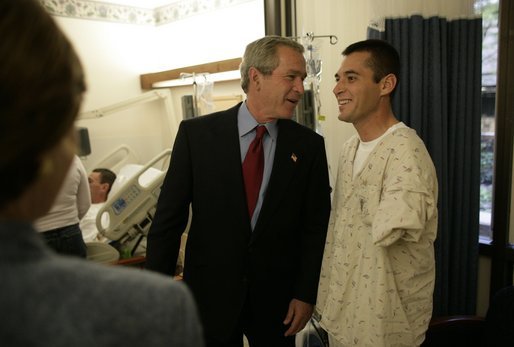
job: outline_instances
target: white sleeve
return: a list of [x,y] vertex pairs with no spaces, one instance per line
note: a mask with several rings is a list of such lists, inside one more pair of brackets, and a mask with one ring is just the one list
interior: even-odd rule
[[88,181],[88,177],[85,169],[81,161],[78,157],[75,157],[76,165],[80,175],[80,180],[77,192],[77,204],[78,216],[79,220],[82,219],[87,212],[91,205],[91,195]]

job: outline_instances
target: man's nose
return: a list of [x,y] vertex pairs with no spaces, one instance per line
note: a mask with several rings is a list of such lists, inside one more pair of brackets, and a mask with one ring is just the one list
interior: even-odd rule
[[333,94],[337,96],[340,93],[344,92],[345,88],[344,83],[343,85],[342,81],[337,81],[333,89]]
[[295,80],[294,86],[294,90],[299,93],[302,94],[304,94],[304,88],[303,79],[299,77],[298,76]]

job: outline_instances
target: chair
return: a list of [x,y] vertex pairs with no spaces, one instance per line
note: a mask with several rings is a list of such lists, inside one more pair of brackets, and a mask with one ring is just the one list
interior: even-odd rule
[[433,347],[448,346],[457,347],[461,346],[472,347],[480,347],[484,346],[483,338],[484,338],[486,326],[485,318],[472,315],[457,315],[453,316],[439,317],[432,320],[426,334],[425,341],[420,345],[423,347]]
[[488,347],[514,346],[514,286],[510,286],[501,289],[497,292],[493,296],[486,315],[486,325],[485,334]]

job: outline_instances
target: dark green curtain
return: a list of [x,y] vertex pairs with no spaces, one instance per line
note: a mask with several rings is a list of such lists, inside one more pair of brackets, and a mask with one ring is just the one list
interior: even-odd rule
[[450,21],[440,17],[424,18],[420,16],[413,16],[408,18],[386,19],[384,32],[368,29],[368,37],[386,40],[395,46],[400,52],[402,67],[399,87],[393,101],[393,108],[397,118],[416,130],[427,146],[436,167],[439,184],[439,217],[438,236],[435,244],[436,260],[436,281],[434,295],[434,317],[461,314],[475,314],[477,286],[480,184],[481,61],[482,19],[462,19]]

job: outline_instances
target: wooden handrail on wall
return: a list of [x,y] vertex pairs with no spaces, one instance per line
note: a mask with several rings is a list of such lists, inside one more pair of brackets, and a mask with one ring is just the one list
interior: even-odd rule
[[140,75],[141,88],[144,90],[152,89],[154,83],[177,79],[181,78],[180,74],[183,73],[216,73],[235,70],[239,70],[239,66],[242,60],[240,57],[232,59],[202,64],[170,70],[153,73],[149,73]]

